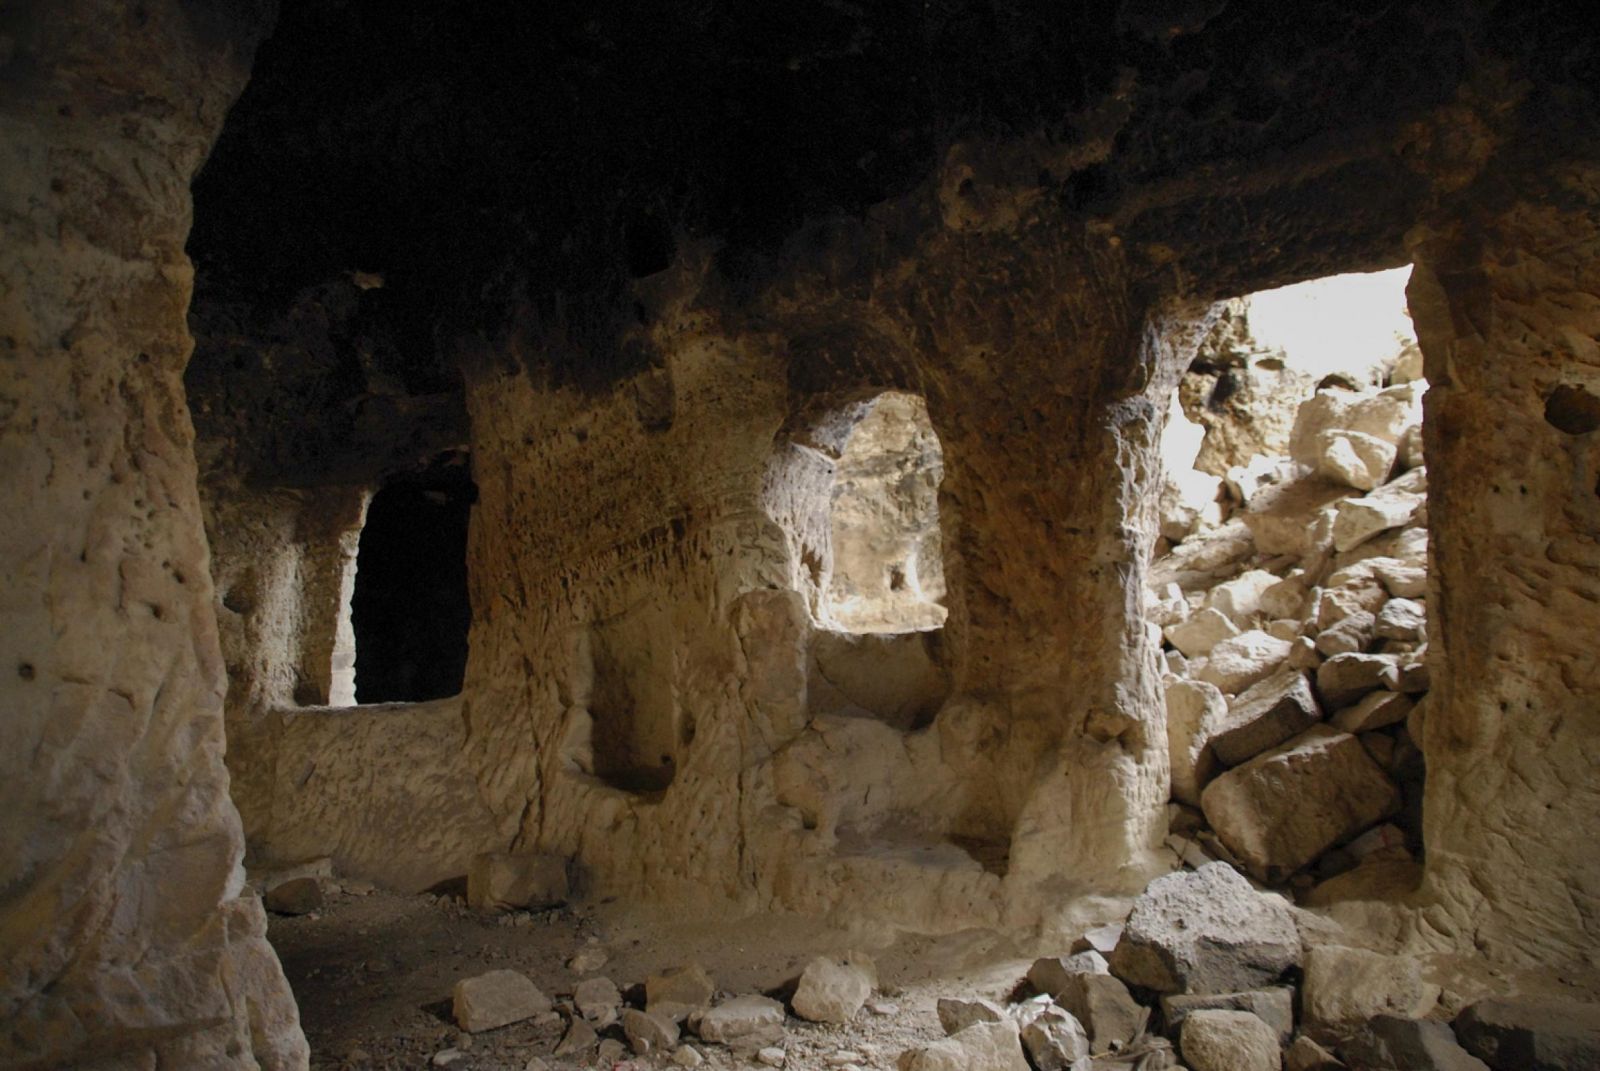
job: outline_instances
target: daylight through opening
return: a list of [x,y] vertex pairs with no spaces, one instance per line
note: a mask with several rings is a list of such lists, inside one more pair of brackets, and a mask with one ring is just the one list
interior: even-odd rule
[[[1228,301],[1176,392],[1163,441],[1164,485],[1146,605],[1162,637],[1174,814],[1172,847],[1190,861],[1219,857],[1237,863],[1263,881],[1292,887],[1313,899],[1356,867],[1386,867],[1406,883],[1421,880],[1423,756],[1418,743],[1428,686],[1426,481],[1421,426],[1425,380],[1405,304],[1406,268],[1384,272],[1333,277]],[[1294,821],[1262,821],[1258,786],[1287,775],[1297,780]]]
[[833,570],[825,595],[827,621],[838,629],[858,633],[900,633],[941,628],[947,614],[942,602],[945,592],[937,496],[943,472],[942,452],[922,398],[902,392],[886,392],[875,399],[851,432],[836,465],[830,503]]

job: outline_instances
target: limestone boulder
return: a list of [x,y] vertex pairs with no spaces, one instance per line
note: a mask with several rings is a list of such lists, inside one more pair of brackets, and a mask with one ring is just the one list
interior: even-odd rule
[[1297,735],[1320,719],[1321,711],[1306,675],[1298,670],[1285,668],[1248,688],[1229,703],[1221,722],[1211,730],[1210,744],[1218,759],[1226,765],[1236,765]]
[[1326,945],[1308,949],[1302,993],[1302,1008],[1306,1031],[1314,1037],[1335,1038],[1348,1034],[1365,1021],[1379,1015],[1392,1015],[1410,1019],[1420,1018],[1432,1010],[1440,993],[1439,987],[1424,980],[1419,962],[1414,957],[1387,955],[1356,948]]
[[1021,1039],[1029,1059],[1036,1071],[1070,1071],[1081,1061],[1090,1055],[1091,1046],[1088,1034],[1074,1015],[1051,1003],[1021,1027]]
[[1388,478],[1398,457],[1398,448],[1395,444],[1361,432],[1340,429],[1321,432],[1316,441],[1317,460],[1315,471],[1322,478],[1360,490],[1369,491],[1382,485]]
[[585,1019],[603,1026],[615,1021],[622,1002],[621,993],[613,981],[605,976],[583,980],[574,988],[573,1001],[579,1012]]
[[1376,620],[1373,614],[1363,610],[1355,610],[1319,633],[1315,641],[1318,652],[1328,658],[1342,654],[1363,652],[1374,641],[1376,634]]
[[1400,792],[1354,736],[1318,725],[1291,741],[1215,778],[1202,794],[1202,810],[1226,848],[1261,880],[1277,880],[1302,868],[1328,848],[1397,812],[1402,802]]
[[641,1055],[652,1053],[670,1053],[676,1047],[679,1036],[679,1025],[672,1019],[662,1015],[627,1007],[622,1013],[621,1026],[630,1046],[635,1053]]
[[698,1035],[704,1040],[733,1046],[743,1042],[743,1047],[760,1048],[783,1036],[784,1006],[776,1000],[758,995],[745,995],[732,998],[708,1010],[700,1017],[697,1027]]
[[323,909],[325,901],[323,883],[316,877],[296,877],[270,887],[263,898],[263,904],[270,913],[293,916],[304,915]]
[[1400,680],[1398,656],[1383,654],[1346,653],[1329,658],[1318,669],[1316,680],[1317,690],[1324,704],[1330,709],[1338,709],[1349,705],[1367,694],[1380,688],[1397,690]]
[[1273,573],[1259,569],[1252,569],[1233,579],[1224,582],[1211,589],[1203,604],[1205,608],[1217,610],[1241,628],[1247,627],[1261,612],[1261,600],[1264,592],[1278,583],[1279,578]]
[[1426,636],[1427,617],[1425,604],[1414,599],[1404,598],[1392,598],[1381,610],[1376,620],[1376,634],[1384,638],[1405,641],[1421,640]]
[[496,970],[456,983],[452,996],[452,1015],[461,1029],[473,1033],[494,1029],[548,1013],[553,1009],[552,1001],[528,978],[516,970]]
[[900,1071],[1032,1071],[1022,1048],[1019,1027],[1014,1020],[1007,1019],[995,1023],[981,1022],[919,1050],[908,1050],[899,1061]]
[[1081,1024],[1087,1032],[1093,1052],[1104,1053],[1114,1045],[1125,1044],[1142,1033],[1149,1013],[1134,1000],[1122,982],[1110,974],[1108,962],[1096,952],[1090,951],[1066,957],[1053,957],[1036,960],[1028,974],[1028,981],[1035,989],[1047,994]]
[[1295,990],[1289,986],[1274,986],[1266,988],[1234,993],[1201,995],[1189,994],[1169,994],[1161,996],[1160,1005],[1165,1031],[1169,1037],[1176,1036],[1186,1018],[1193,1012],[1208,1010],[1246,1011],[1254,1015],[1274,1030],[1280,1044],[1287,1045],[1294,1032],[1295,1022]]
[[561,857],[535,853],[510,853],[494,852],[475,855],[468,872],[467,904],[478,910],[537,909],[554,906],[565,901],[570,893],[566,860]]
[[1178,623],[1170,625],[1163,630],[1163,637],[1186,657],[1193,658],[1209,654],[1218,643],[1238,636],[1241,630],[1226,614],[1215,608],[1204,608]]
[[1600,1004],[1529,998],[1494,998],[1477,1001],[1458,1014],[1452,1025],[1463,1046],[1496,1071],[1523,1069],[1530,1071],[1575,1071],[1600,1067]]
[[1219,994],[1241,992],[1273,983],[1302,957],[1300,937],[1287,904],[1278,896],[1259,893],[1229,865],[1217,861],[1192,872],[1174,873],[1155,879],[1136,901],[1110,964],[1115,975],[1130,984],[1161,993]]
[[1210,744],[1211,737],[1228,713],[1227,701],[1215,685],[1173,677],[1165,686],[1169,759],[1172,797],[1191,806],[1199,806],[1200,792],[1216,770],[1216,755]]
[[1198,673],[1198,679],[1214,685],[1227,694],[1237,694],[1270,675],[1283,663],[1290,653],[1290,643],[1261,630],[1251,630],[1218,643],[1211,649],[1206,666]]
[[1330,719],[1331,724],[1342,732],[1363,733],[1397,724],[1407,719],[1414,704],[1410,698],[1400,693],[1381,690],[1369,693],[1354,705],[1337,711]]
[[679,1021],[692,1011],[709,1005],[715,994],[715,982],[700,964],[689,964],[650,975],[645,979],[646,1010],[664,1014]]
[[844,1023],[853,1018],[876,988],[877,980],[876,968],[869,958],[857,953],[852,953],[842,958],[822,956],[814,958],[803,971],[791,1004],[797,1017],[813,1022]]
[[1333,503],[1350,494],[1350,488],[1317,476],[1275,486],[1253,496],[1242,519],[1252,534],[1256,547],[1262,554],[1304,557],[1330,546],[1332,541]]
[[1302,1035],[1296,1039],[1284,1052],[1284,1071],[1347,1071],[1346,1065],[1330,1052],[1312,1039]]
[[1339,552],[1348,551],[1379,534],[1411,523],[1425,504],[1425,496],[1420,493],[1405,491],[1390,485],[1360,498],[1345,499],[1337,506],[1333,524],[1333,546]]
[[[1441,1022],[1400,1017],[1384,1014],[1364,1022],[1339,1048],[1351,1065],[1364,1071],[1489,1071],[1488,1065],[1462,1048],[1448,1025]],[[1517,1066],[1532,1069],[1538,1065],[1521,1064]]]
[[938,999],[935,1012],[946,1035],[952,1035],[977,1022],[998,1022],[1008,1017],[1008,1010],[992,1001],[983,999],[972,1000],[946,997]]
[[1180,1050],[1185,1063],[1194,1071],[1280,1071],[1282,1064],[1278,1039],[1273,1029],[1249,1012],[1224,1010],[1198,1010],[1188,1016],[1181,1031]]

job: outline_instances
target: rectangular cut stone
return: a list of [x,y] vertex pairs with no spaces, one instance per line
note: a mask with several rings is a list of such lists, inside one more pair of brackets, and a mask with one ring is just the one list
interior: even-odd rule
[[1297,670],[1285,669],[1252,686],[1234,699],[1221,723],[1211,734],[1211,745],[1218,758],[1227,765],[1234,766],[1293,737],[1320,719],[1321,712],[1306,676]]
[[1259,879],[1276,880],[1297,871],[1331,847],[1396,812],[1402,804],[1400,791],[1375,763],[1354,736],[1317,725],[1284,746],[1265,753],[1213,780],[1202,794],[1202,807],[1208,821],[1230,851]]
[[562,857],[530,853],[483,853],[473,858],[468,875],[468,904],[476,910],[501,910],[515,908],[537,908],[553,906],[566,900],[569,894],[566,860]]

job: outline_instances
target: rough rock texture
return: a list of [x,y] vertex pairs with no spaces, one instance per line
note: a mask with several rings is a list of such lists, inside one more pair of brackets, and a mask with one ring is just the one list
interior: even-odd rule
[[1114,972],[1129,983],[1163,993],[1219,994],[1236,992],[1276,981],[1283,971],[1301,960],[1301,942],[1287,904],[1280,897],[1256,892],[1245,879],[1225,863],[1211,863],[1192,873],[1177,873],[1158,878],[1138,899],[1110,963]]
[[1019,1029],[1015,1021],[1009,1019],[995,1023],[978,1023],[918,1051],[909,1052],[903,1056],[900,1065],[903,1071],[1029,1071],[1030,1067],[1019,1039]]
[[1600,1005],[1570,1001],[1526,999],[1489,999],[1476,1002],[1457,1015],[1453,1028],[1464,1046],[1498,1071],[1521,1067],[1537,1071],[1568,1071],[1600,1065]]
[[797,1017],[814,1022],[844,1023],[853,1018],[876,988],[877,980],[876,970],[870,958],[857,954],[851,954],[843,958],[817,957],[810,962],[802,973],[791,1004]]
[[537,910],[557,905],[566,900],[570,892],[566,860],[560,857],[530,853],[497,853],[475,855],[468,872],[467,899],[469,906],[479,910],[522,908]]
[[1287,876],[1317,857],[1330,846],[1357,833],[1397,811],[1402,801],[1398,790],[1353,736],[1317,725],[1299,737],[1216,778],[1202,794],[1202,805],[1208,821],[1231,851],[1259,878]]
[[1315,1036],[1338,1037],[1381,1013],[1415,1020],[1428,1014],[1439,997],[1439,987],[1423,980],[1420,963],[1413,957],[1386,955],[1366,950],[1327,945],[1308,949],[1302,995],[1302,1012],[1307,1031]]
[[1250,687],[1229,703],[1226,715],[1211,733],[1211,745],[1218,759],[1229,765],[1236,765],[1299,734],[1318,720],[1322,714],[1305,673],[1292,669],[1284,669]]
[[1184,1020],[1193,1012],[1204,1010],[1229,1010],[1250,1012],[1276,1031],[1280,1045],[1286,1045],[1294,1032],[1295,1016],[1295,990],[1287,986],[1275,986],[1264,989],[1210,995],[1168,994],[1162,996],[1160,1003],[1166,1034],[1171,1036],[1180,1029]]
[[[1364,1071],[1489,1071],[1489,1065],[1461,1047],[1448,1024],[1384,1014],[1375,1016],[1364,1024],[1339,1050],[1351,1065]],[[1531,1069],[1538,1067],[1538,1063],[1522,1063],[1515,1066]]]
[[1200,1010],[1188,1015],[1183,1024],[1180,1047],[1184,1062],[1195,1071],[1277,1071],[1282,1066],[1279,1042],[1273,1029],[1248,1011]]
[[193,434],[180,377],[193,345],[184,321],[193,273],[183,249],[190,222],[189,186],[247,73],[254,45],[270,26],[269,5],[241,3],[198,17],[189,5],[161,0],[139,6],[74,0],[13,5],[5,14],[0,123],[0,492],[0,640],[4,661],[0,852],[0,1062],[8,1066],[305,1067],[308,1054],[275,957],[265,942],[258,901],[240,901],[242,840],[222,761],[222,672],[196,481]]
[[549,1012],[554,1005],[524,974],[514,970],[497,970],[457,982],[452,993],[452,1015],[464,1031],[477,1032],[493,1029]]
[[1053,1005],[1044,1009],[1021,1028],[1021,1039],[1030,1061],[1037,1071],[1071,1071],[1073,1065],[1091,1054],[1091,1045],[1088,1035],[1076,1017],[1062,1008]]
[[[1600,197],[1592,164],[1558,168],[1550,188],[1570,191],[1557,206],[1538,198],[1486,215],[1469,229],[1445,223],[1419,229],[1408,242],[1416,267],[1408,292],[1427,369],[1444,373],[1426,399],[1432,560],[1440,596],[1429,628],[1439,644],[1423,746],[1428,768],[1425,816],[1427,891],[1437,902],[1427,921],[1446,941],[1471,936],[1507,957],[1547,962],[1589,958],[1600,901],[1600,858],[1591,838],[1600,801],[1593,780],[1597,679],[1585,637],[1600,624],[1600,570],[1592,535],[1600,519],[1600,498],[1587,474],[1600,448],[1578,401],[1594,396],[1600,284]],[[1479,443],[1462,441],[1464,429],[1492,427],[1496,434]]]

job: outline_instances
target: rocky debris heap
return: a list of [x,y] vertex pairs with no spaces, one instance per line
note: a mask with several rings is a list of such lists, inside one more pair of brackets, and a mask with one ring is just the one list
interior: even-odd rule
[[[631,1056],[651,1059],[650,1066],[698,1067],[708,1058],[700,1051],[707,1046],[722,1046],[737,1057],[780,1068],[788,1062],[787,1012],[815,1023],[845,1023],[856,1017],[877,988],[877,971],[869,957],[853,952],[837,957],[813,958],[799,978],[790,1007],[768,995],[719,993],[711,976],[696,963],[650,975],[641,986],[622,988],[605,976],[588,977],[552,1002],[527,976],[513,970],[498,970],[457,982],[453,997],[453,1015],[462,1030],[471,1034],[531,1019],[565,1023],[551,1057],[588,1066],[610,1067]],[[435,1055],[452,1061],[455,1049]]]
[[1427,980],[1417,959],[1322,943],[1306,949],[1292,906],[1278,893],[1260,891],[1229,864],[1215,862],[1157,878],[1137,900],[1123,924],[1086,933],[1065,956],[1038,959],[1006,1000],[943,998],[936,1009],[945,1038],[901,1054],[899,1071],[1284,1071],[1478,1071],[1541,1068],[1570,1070],[1600,1066],[1600,1005],[1486,998],[1468,1006],[1450,1023],[1438,1018],[1440,987]]
[[1418,877],[1423,759],[1419,743],[1428,705],[1426,484],[1421,442],[1421,379],[1381,388],[1349,389],[1338,380],[1298,406],[1282,455],[1255,455],[1220,479],[1191,471],[1162,497],[1160,539],[1147,593],[1147,621],[1163,644],[1173,804],[1169,845],[1191,867],[1213,859],[1232,861],[1259,880],[1313,896],[1337,896],[1338,886],[1313,890],[1361,864]]

